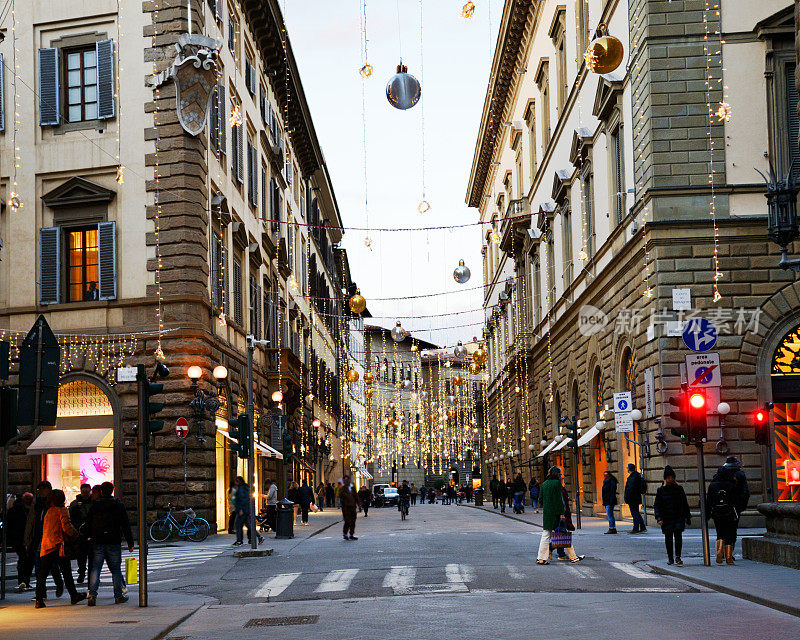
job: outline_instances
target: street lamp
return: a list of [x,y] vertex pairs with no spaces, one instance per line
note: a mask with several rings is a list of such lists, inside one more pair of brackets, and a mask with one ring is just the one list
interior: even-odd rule
[[[195,423],[197,427],[197,432],[196,437],[201,442],[205,442],[203,427],[206,411],[214,413],[220,408],[220,402],[216,393],[209,391],[205,391],[199,388],[198,382],[202,377],[203,369],[197,365],[191,365],[187,371],[187,376],[191,381],[191,390],[194,394],[193,398],[189,403],[190,408],[193,410]],[[213,374],[216,380],[221,380],[227,377],[227,369],[220,365],[213,370]]]
[[757,170],[766,182],[767,191],[765,195],[768,203],[768,238],[781,247],[781,258],[778,266],[800,273],[800,259],[788,259],[788,245],[798,237],[797,197],[798,187],[792,176],[794,161],[792,161],[785,178],[781,178],[776,175],[774,168],[770,165],[769,177]]

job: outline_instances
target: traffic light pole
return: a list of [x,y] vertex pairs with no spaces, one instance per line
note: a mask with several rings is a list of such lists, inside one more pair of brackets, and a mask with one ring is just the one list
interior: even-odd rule
[[257,549],[258,545],[258,535],[256,531],[255,474],[255,445],[253,437],[254,419],[253,374],[253,354],[255,346],[254,341],[254,336],[248,334],[245,340],[247,340],[248,394],[248,404],[247,408],[248,416],[248,423],[247,428],[251,430],[247,442],[249,443],[248,458],[248,482],[250,489],[250,510],[248,527],[251,544],[251,549]]
[[703,552],[704,566],[711,566],[710,547],[708,523],[706,512],[706,497],[705,493],[706,489],[704,459],[702,442],[696,445],[697,454],[698,474],[698,485],[700,516],[701,521]]
[[147,511],[146,502],[147,498],[146,481],[147,448],[149,435],[149,422],[148,401],[146,387],[148,383],[144,365],[139,364],[137,368],[138,413],[137,438],[137,490],[139,561],[138,571],[139,575],[139,607],[148,607],[147,578],[147,534],[146,519]]

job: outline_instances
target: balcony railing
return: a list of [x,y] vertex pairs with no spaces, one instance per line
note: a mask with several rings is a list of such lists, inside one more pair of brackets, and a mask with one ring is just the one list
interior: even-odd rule
[[[505,218],[502,223],[500,229],[501,242],[500,247],[503,251],[507,252],[511,251],[514,244],[514,235],[520,230],[528,229],[530,226],[530,215],[531,211],[529,201],[525,198],[521,198],[510,201],[507,208]],[[522,238],[518,236],[516,240],[521,248]]]

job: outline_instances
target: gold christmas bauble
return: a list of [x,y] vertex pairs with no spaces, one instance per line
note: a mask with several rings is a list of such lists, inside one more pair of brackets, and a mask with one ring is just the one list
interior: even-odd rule
[[356,383],[359,379],[359,373],[355,369],[351,368],[346,372],[346,378],[349,383]]
[[349,303],[350,310],[355,314],[361,314],[366,308],[366,301],[364,297],[360,294],[360,290],[357,290],[355,295],[350,298]]
[[366,371],[364,374],[364,382],[367,384],[372,384],[374,380],[374,374],[370,371]]
[[469,373],[473,375],[477,375],[481,370],[481,366],[475,362],[473,362],[469,364],[468,369]]
[[456,413],[453,409],[449,409],[447,412],[447,417],[452,420],[453,419],[456,417]]
[[453,377],[452,381],[454,385],[458,386],[462,385],[464,381],[462,377],[461,376],[457,374],[457,375]]
[[614,36],[609,35],[607,27],[604,23],[599,23],[597,31],[594,39],[588,46],[585,56],[586,65],[589,70],[595,73],[602,75],[610,73],[616,70],[622,62],[624,57],[624,48],[622,42]]
[[488,358],[488,354],[484,347],[480,346],[473,354],[473,360],[476,364],[481,365],[485,363]]
[[366,398],[372,398],[374,391],[372,388],[367,388],[364,393]]

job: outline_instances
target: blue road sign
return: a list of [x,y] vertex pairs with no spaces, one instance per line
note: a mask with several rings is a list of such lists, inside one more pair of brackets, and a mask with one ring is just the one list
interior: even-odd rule
[[715,346],[717,339],[717,329],[711,322],[703,318],[692,318],[686,322],[682,335],[685,345],[691,350],[697,352],[705,352],[710,350]]

